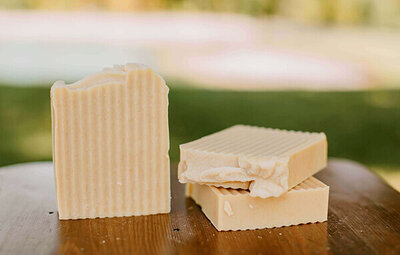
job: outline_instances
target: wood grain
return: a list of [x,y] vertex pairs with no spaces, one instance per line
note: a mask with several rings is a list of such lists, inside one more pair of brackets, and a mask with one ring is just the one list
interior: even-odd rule
[[315,176],[330,186],[329,222],[271,229],[229,232],[217,232],[198,207],[191,199],[184,198],[184,186],[176,181],[176,164],[172,168],[172,214],[148,216],[79,220],[59,221],[57,217],[53,173],[51,163],[35,163],[6,167],[0,170],[0,254],[396,254],[400,253],[400,194],[364,167],[354,162],[335,159],[330,161],[328,167]]

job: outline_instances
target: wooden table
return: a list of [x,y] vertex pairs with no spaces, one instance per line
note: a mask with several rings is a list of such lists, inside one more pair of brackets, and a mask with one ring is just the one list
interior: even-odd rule
[[149,216],[97,219],[59,221],[57,215],[52,166],[51,162],[23,164],[0,169],[0,254],[310,254],[400,254],[400,194],[364,167],[354,162],[334,159],[330,161],[328,167],[315,176],[330,186],[329,222],[271,229],[229,232],[217,232],[198,207],[191,199],[184,198],[184,186],[176,181],[176,164],[172,168],[172,214]]

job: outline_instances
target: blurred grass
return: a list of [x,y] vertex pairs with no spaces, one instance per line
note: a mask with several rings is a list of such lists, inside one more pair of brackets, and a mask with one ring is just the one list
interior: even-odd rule
[[[255,92],[213,91],[181,86],[172,86],[170,93],[170,110],[171,161],[179,161],[179,152],[178,145],[222,129],[235,124],[247,124],[277,128],[311,131],[322,131],[327,134],[329,146],[329,156],[341,157],[355,160],[374,168],[396,170],[400,170],[400,90],[359,91],[351,92],[300,92],[296,91],[274,92]],[[10,164],[20,162],[51,159],[51,132],[49,88],[37,87],[14,87],[0,86],[0,165]]]
[[20,162],[39,160],[47,160],[51,159],[51,130],[49,89],[41,87],[29,87],[25,88],[0,86],[0,165],[5,165]]

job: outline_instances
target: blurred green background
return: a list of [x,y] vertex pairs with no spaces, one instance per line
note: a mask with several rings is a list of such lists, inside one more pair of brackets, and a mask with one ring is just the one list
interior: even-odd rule
[[[178,145],[236,124],[245,124],[293,130],[325,132],[328,138],[329,156],[351,159],[366,165],[400,189],[400,1],[396,0],[296,0],[205,0],[146,0],[79,0],[63,1],[41,0],[0,0],[0,14],[3,18],[0,28],[0,166],[16,163],[41,160],[51,160],[51,130],[49,89],[55,78],[74,81],[101,67],[109,66],[111,61],[140,61],[155,66],[167,80],[170,90],[169,118],[172,161],[179,161]],[[172,12],[175,18],[182,18],[178,13],[193,15],[193,30],[189,27],[172,36],[183,37],[175,43],[169,37],[163,41],[151,37],[157,29],[142,37],[123,37],[130,34],[129,25],[124,29],[119,26],[125,22],[137,22],[129,19],[139,13],[147,13],[153,16],[142,16],[149,28],[170,18],[162,14]],[[109,38],[102,28],[85,38],[79,38],[105,20],[116,21],[109,29],[118,31]],[[83,21],[81,34],[73,34],[75,29],[79,30],[79,24],[68,30],[69,13],[75,14],[79,10],[75,20]],[[255,76],[265,74],[261,68],[257,74],[251,72],[254,66],[264,66],[266,70],[279,70],[268,74],[260,81]],[[214,28],[207,23],[198,25],[200,19],[220,24],[219,28],[207,35],[207,29]],[[209,69],[223,68],[214,73],[203,68],[215,61],[222,64]],[[236,66],[230,66],[235,49],[242,50],[235,61]],[[51,27],[51,21],[61,20],[66,27]],[[260,56],[256,61],[241,62],[242,58]],[[21,32],[13,26],[16,22],[27,28]],[[322,76],[313,81],[313,70],[317,77],[321,70]],[[284,64],[294,62],[293,69]],[[234,75],[241,72],[245,75],[238,78]],[[185,16],[182,23],[191,22]],[[276,62],[268,62],[269,55]],[[201,17],[202,13],[214,15]],[[206,36],[195,37],[203,32]],[[69,42],[69,32],[73,38]],[[179,20],[175,25],[180,28]],[[75,76],[68,76],[75,71]],[[314,83],[307,87],[309,81]]]
[[[169,109],[171,145],[171,161],[179,161],[178,145],[220,130],[235,124],[245,124],[286,129],[314,131],[318,132],[322,131],[327,134],[329,145],[329,156],[334,157],[341,157],[356,160],[374,168],[393,170],[400,169],[400,90],[379,90],[344,92],[271,91],[267,92],[247,92],[199,89],[189,86],[169,84],[171,88],[169,96],[170,104]],[[0,165],[39,160],[51,160],[51,129],[49,88],[37,87],[22,87],[0,86],[0,132],[1,136],[0,153]]]

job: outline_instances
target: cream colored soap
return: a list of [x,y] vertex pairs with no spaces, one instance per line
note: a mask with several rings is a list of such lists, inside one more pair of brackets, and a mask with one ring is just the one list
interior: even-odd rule
[[279,196],[325,167],[327,163],[327,142],[325,134],[317,133],[301,132],[237,125],[189,143],[180,145],[180,151],[181,155],[178,170],[179,181],[183,183],[196,183],[223,187],[250,189],[250,196],[265,198]]
[[311,177],[306,180],[278,198],[273,197],[264,199],[250,196],[249,191],[213,187],[213,186],[194,184],[187,184],[187,196],[191,197],[201,208],[206,216],[219,231],[237,230],[258,229],[287,226],[308,223],[323,222],[327,220],[328,209],[329,187],[313,177]]
[[102,73],[95,74],[75,83],[68,85],[61,81],[56,82],[51,89],[53,151],[59,219],[72,219],[140,215],[166,213],[170,212],[170,198],[168,112],[168,88],[162,78],[146,66],[134,64],[105,69]]

